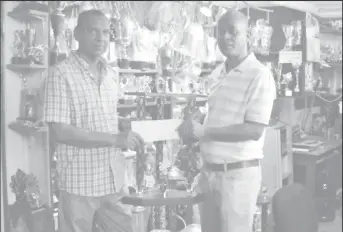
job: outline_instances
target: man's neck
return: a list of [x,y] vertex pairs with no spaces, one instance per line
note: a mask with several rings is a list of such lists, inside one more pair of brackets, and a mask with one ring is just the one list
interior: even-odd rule
[[245,52],[241,54],[236,56],[227,56],[227,58],[225,62],[225,66],[228,73],[231,70],[236,67],[243,62],[243,61],[249,54]]
[[77,51],[86,62],[90,65],[94,65],[99,61],[99,57],[94,57],[90,56],[86,53],[79,49],[78,51],[77,49]]

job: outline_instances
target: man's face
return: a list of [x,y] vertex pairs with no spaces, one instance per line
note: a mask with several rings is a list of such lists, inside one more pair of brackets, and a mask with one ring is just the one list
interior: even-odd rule
[[247,45],[247,28],[246,23],[233,20],[230,20],[230,22],[219,22],[218,25],[218,44],[219,48],[223,55],[227,57],[229,56],[233,56],[238,55],[243,52]]
[[97,16],[93,15],[88,18],[86,22],[81,25],[85,25],[79,28],[79,32],[78,41],[81,48],[89,55],[94,57],[98,57],[104,54],[108,48],[110,35],[110,24],[107,18],[102,16]]

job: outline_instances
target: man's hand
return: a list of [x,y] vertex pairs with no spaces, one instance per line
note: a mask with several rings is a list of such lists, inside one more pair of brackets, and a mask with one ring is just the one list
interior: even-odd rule
[[114,136],[116,137],[115,146],[122,149],[129,149],[134,150],[139,147],[144,147],[144,139],[138,134],[132,131],[126,131],[128,132],[123,132],[116,135]]
[[127,131],[131,130],[131,120],[132,119],[128,118],[119,117],[118,120],[118,125],[119,131],[124,132],[129,132]]
[[198,139],[199,139],[204,136],[204,126],[197,121],[193,120],[192,119],[193,129],[193,136]]
[[198,121],[191,119],[187,120],[185,120],[179,127],[178,129],[177,129],[182,139],[200,139],[204,134],[204,127]]

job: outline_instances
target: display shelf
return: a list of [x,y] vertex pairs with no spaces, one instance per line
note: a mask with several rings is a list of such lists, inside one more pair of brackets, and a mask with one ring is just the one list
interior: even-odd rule
[[137,96],[155,97],[169,97],[186,98],[193,97],[197,98],[200,97],[208,99],[206,98],[209,96],[201,94],[183,93],[154,93],[136,92],[127,92],[125,93],[126,95]]
[[37,72],[45,70],[47,67],[45,65],[31,64],[8,64],[6,68],[17,73],[25,74],[31,72]]
[[[118,104],[117,109],[135,109],[137,106],[136,102],[131,104]],[[182,99],[178,99],[176,100],[171,100],[176,104],[186,104],[189,102],[186,100]],[[202,105],[206,103],[207,101],[207,99],[197,99],[197,105]],[[155,102],[147,102],[146,105],[146,107],[151,107],[156,106],[157,103]],[[165,105],[170,105],[171,103],[171,101],[168,101],[163,104]]]
[[42,12],[34,10],[28,10],[30,11],[24,10],[20,10],[9,12],[8,11],[8,16],[12,17],[12,18],[23,22],[36,21],[40,21],[44,19],[41,17],[47,17],[47,13]]
[[8,127],[14,131],[25,136],[31,135],[38,132],[47,132],[48,130],[48,128],[44,126],[38,127],[30,126],[26,125],[21,122],[17,121],[16,121],[9,124]]
[[338,36],[342,36],[342,30],[336,30],[332,28],[329,26],[328,26],[321,24],[320,27],[320,33],[326,34],[330,34]]
[[328,65],[333,68],[342,68],[342,62],[327,62]]
[[21,3],[12,11],[16,11],[20,12],[24,10],[26,11],[29,10],[38,11],[43,13],[47,13],[49,12],[49,8],[48,4],[44,3],[42,3],[31,1],[27,1],[23,2],[19,2]]
[[144,70],[132,69],[118,69],[118,72],[121,74],[138,74],[147,75],[156,74],[157,72],[157,70],[151,69]]
[[169,191],[164,194],[159,190],[155,191],[157,192],[150,192],[139,194],[131,194],[133,195],[123,197],[122,202],[122,203],[131,205],[136,206],[170,206],[183,205],[196,204],[202,202],[205,195],[199,194],[195,196],[191,196],[188,192],[184,191],[174,190]]

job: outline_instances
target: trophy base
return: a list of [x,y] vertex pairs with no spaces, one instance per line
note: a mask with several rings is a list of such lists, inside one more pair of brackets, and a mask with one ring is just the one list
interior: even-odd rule
[[209,62],[211,63],[207,62],[203,62],[202,64],[202,68],[205,69],[211,69],[216,67],[216,62]]
[[129,69],[130,67],[130,61],[127,59],[119,59],[118,58],[117,63],[119,67],[119,68],[124,69]]
[[131,61],[130,63],[130,67],[133,69],[143,70],[152,69],[156,69],[156,65],[153,63],[142,61]]
[[17,65],[21,65],[26,64],[24,65],[28,64],[32,64],[32,63],[31,59],[27,58],[19,57],[12,57],[11,62],[13,64]]

